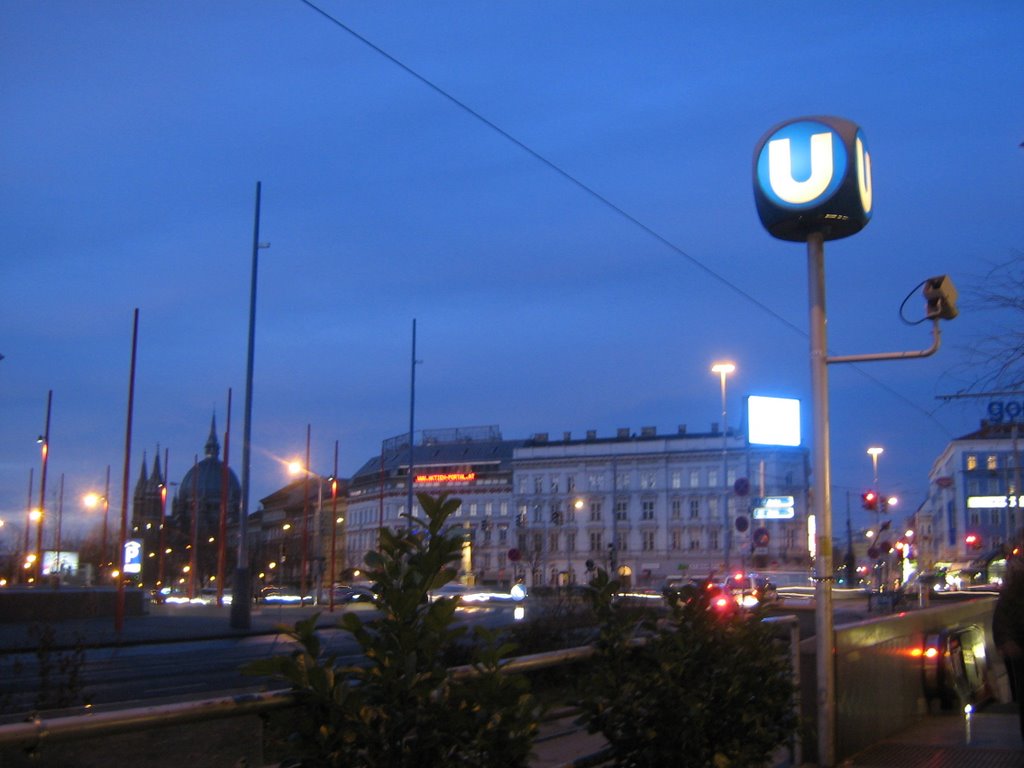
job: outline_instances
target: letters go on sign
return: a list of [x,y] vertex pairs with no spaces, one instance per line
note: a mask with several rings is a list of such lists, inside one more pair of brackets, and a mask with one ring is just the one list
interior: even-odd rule
[[809,117],[789,121],[776,126],[759,141],[754,156],[754,184],[757,209],[763,225],[774,236],[784,240],[805,241],[811,233],[821,232],[825,240],[837,239],[857,233],[868,223],[872,212],[871,160],[862,131],[852,122],[838,117]]

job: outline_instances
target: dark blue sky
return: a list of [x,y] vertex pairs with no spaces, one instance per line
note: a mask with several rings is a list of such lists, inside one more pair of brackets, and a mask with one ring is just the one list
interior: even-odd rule
[[[322,9],[584,185],[574,183],[299,0],[271,2],[2,2],[0,41],[0,228],[3,234],[0,292],[0,519],[22,521],[49,391],[54,391],[48,507],[64,473],[66,520],[84,515],[78,498],[113,465],[115,508],[120,507],[132,310],[141,309],[131,479],[134,485],[142,453],[169,448],[172,481],[202,452],[213,411],[223,431],[227,389],[234,389],[232,464],[239,469],[255,182],[263,182],[262,240],[257,328],[252,504],[288,479],[272,460],[301,454],[312,424],[314,469],[330,473],[335,439],[347,475],[408,425],[411,323],[418,324],[417,428],[499,424],[507,438],[645,426],[705,432],[721,416],[714,359],[732,358],[739,368],[729,382],[730,423],[735,424],[744,394],[783,394],[808,399],[809,386],[805,247],[772,239],[760,226],[753,204],[751,170],[755,142],[776,122],[805,115],[838,114],[861,125],[872,153],[875,213],[863,233],[826,245],[830,348],[837,354],[924,348],[930,343],[928,327],[901,324],[897,307],[924,278],[947,272],[961,288],[1023,247],[1024,6],[1017,2],[922,4],[518,2],[512,3],[319,3]],[[872,480],[868,445],[882,444],[881,479],[913,510],[927,492],[927,471],[949,439],[974,429],[985,413],[982,403],[937,401],[971,382],[967,351],[999,317],[967,311],[943,327],[944,349],[930,360],[831,368],[834,513]],[[907,313],[919,317],[924,301],[913,298]]]

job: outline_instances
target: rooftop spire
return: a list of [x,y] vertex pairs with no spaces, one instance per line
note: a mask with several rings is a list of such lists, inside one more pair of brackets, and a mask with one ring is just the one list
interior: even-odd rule
[[205,446],[205,455],[217,459],[219,456],[219,442],[217,438],[216,429],[215,412],[211,418],[211,427],[209,436]]

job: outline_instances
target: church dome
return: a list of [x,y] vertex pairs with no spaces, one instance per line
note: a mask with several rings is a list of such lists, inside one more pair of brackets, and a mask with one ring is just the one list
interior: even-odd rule
[[[224,471],[224,464],[219,457],[220,446],[216,436],[215,421],[212,421],[210,434],[205,447],[205,457],[188,469],[178,486],[176,506],[186,511],[193,508],[193,495],[198,502],[197,507],[202,510],[214,507],[219,509]],[[237,513],[241,496],[240,482],[234,472],[228,467],[228,521],[237,521]]]

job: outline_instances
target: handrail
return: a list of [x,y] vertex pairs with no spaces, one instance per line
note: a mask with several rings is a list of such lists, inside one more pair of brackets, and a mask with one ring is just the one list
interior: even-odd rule
[[[288,708],[298,704],[296,694],[290,690],[273,690],[168,704],[131,708],[106,712],[94,711],[69,716],[35,717],[30,721],[0,725],[0,749],[15,747],[33,750],[48,743],[65,742],[129,732],[155,727],[165,727],[215,719],[224,719]],[[501,664],[501,671],[509,674],[533,672],[590,659],[597,653],[595,646],[586,645],[510,658]],[[796,616],[765,617],[764,622],[789,628],[794,680],[799,683],[799,631]],[[480,674],[474,664],[449,668],[451,678],[462,679]],[[644,642],[644,638],[637,638],[632,642],[638,645]]]

